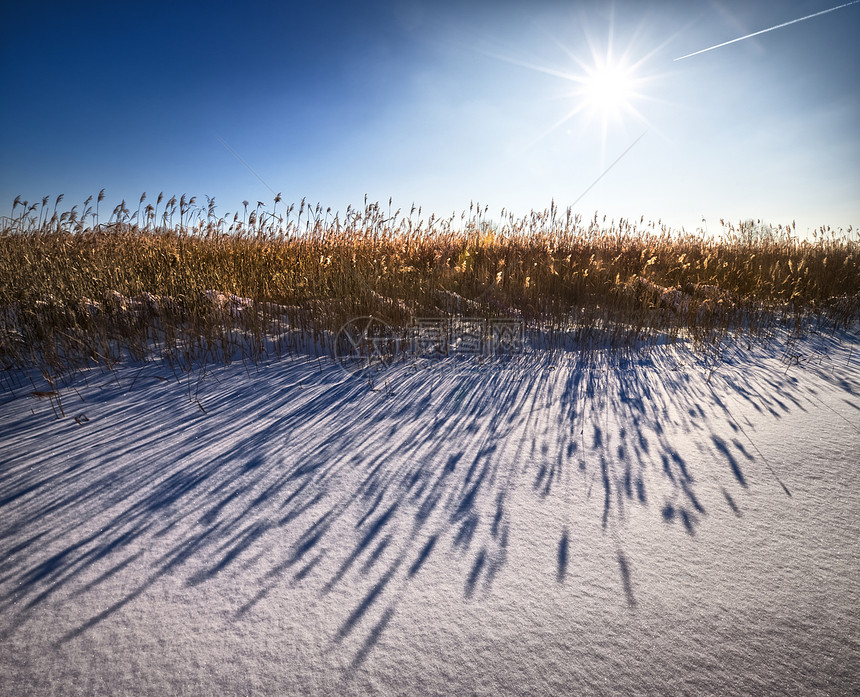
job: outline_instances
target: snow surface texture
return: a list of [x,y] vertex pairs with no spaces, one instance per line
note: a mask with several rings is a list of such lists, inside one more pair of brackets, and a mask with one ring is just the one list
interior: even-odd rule
[[668,347],[636,358],[556,353],[504,362],[442,361],[395,368],[373,381],[346,376],[332,360],[287,359],[260,366],[231,365],[177,376],[157,362],[86,374],[59,392],[66,417],[56,418],[56,398],[36,395],[23,376],[0,396],[0,695],[270,695],[850,694],[860,686],[860,583],[857,536],[860,519],[860,341],[856,333],[743,349],[712,371]]

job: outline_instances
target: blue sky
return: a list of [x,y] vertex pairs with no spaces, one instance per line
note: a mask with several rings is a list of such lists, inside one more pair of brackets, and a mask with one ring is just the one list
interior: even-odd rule
[[[796,220],[798,229],[860,227],[860,3],[680,61],[679,56],[841,4],[817,0],[748,3],[734,0],[694,0],[686,2],[409,2],[232,3],[24,3],[3,8],[0,76],[5,105],[0,114],[0,212],[7,215],[16,194],[31,201],[63,193],[68,207],[105,187],[110,207],[124,198],[135,206],[141,192],[215,196],[219,213],[238,210],[243,200],[271,202],[276,191],[288,202],[311,201],[340,212],[369,200],[446,215],[480,201],[497,220],[503,207],[519,215],[557,203],[589,218],[595,214],[659,220],[677,228],[719,230],[719,220],[758,218],[775,225]],[[582,197],[583,192],[629,147],[625,155]],[[621,72],[625,79],[607,86],[606,79]]]

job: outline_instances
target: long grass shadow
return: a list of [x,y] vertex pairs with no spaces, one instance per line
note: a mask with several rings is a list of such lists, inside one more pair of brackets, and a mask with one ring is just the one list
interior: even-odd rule
[[[106,596],[103,609],[60,640],[69,641],[86,632],[170,575],[181,577],[189,588],[215,582],[229,573],[244,573],[247,596],[237,600],[236,617],[248,616],[280,583],[311,584],[322,596],[343,585],[361,598],[345,613],[334,641],[345,643],[360,635],[354,667],[363,662],[395,615],[398,597],[436,561],[462,577],[462,596],[467,599],[489,589],[506,564],[509,541],[524,526],[511,502],[517,495],[589,505],[592,487],[601,493],[593,510],[606,532],[638,506],[692,535],[708,517],[701,488],[709,476],[728,511],[741,517],[752,477],[769,477],[762,455],[746,445],[729,399],[745,404],[773,387],[771,374],[741,384],[729,373],[719,395],[696,369],[669,354],[592,356],[559,353],[504,363],[440,364],[419,371],[406,364],[387,376],[388,389],[375,391],[365,381],[344,378],[335,367],[289,360],[237,378],[228,368],[213,376],[201,392],[205,413],[189,400],[185,383],[161,380],[155,365],[136,378],[136,389],[93,378],[90,418],[84,426],[47,415],[32,419],[10,401],[2,431],[5,446],[0,472],[0,548],[5,561],[0,580],[0,606],[7,617],[3,632],[14,632],[50,600],[100,593],[116,578],[143,577],[127,594]],[[547,573],[568,584],[574,569],[567,520],[559,520],[555,558],[547,557]],[[812,403],[786,378],[778,401],[769,400],[763,412],[773,419]],[[629,550],[617,559],[628,606],[635,607]],[[681,449],[678,438],[712,453],[714,465]],[[830,389],[845,391],[831,379]]]

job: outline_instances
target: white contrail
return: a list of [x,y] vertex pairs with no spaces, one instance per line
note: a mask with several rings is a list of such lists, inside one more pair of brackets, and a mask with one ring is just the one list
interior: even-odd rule
[[828,9],[796,19],[765,29],[710,47],[674,59],[674,61],[678,61],[734,43],[768,32],[819,16],[860,2],[860,0],[853,0],[853,1]]
[[213,132],[215,136],[229,152],[231,152],[254,176],[275,196],[279,196],[275,192],[261,176],[231,147],[225,141],[219,134]]
[[647,132],[647,128],[624,152],[598,176],[590,186],[584,190],[577,199],[571,204],[571,208],[577,204],[614,166],[644,137]]

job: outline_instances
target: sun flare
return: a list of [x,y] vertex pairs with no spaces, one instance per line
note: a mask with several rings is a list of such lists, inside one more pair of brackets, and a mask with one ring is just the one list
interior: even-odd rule
[[617,117],[624,111],[631,109],[631,101],[635,95],[635,81],[631,71],[620,65],[607,64],[599,65],[588,71],[583,80],[582,94],[588,107],[606,117]]
[[636,104],[643,96],[639,89],[645,80],[638,71],[642,63],[628,63],[624,57],[615,59],[610,48],[604,56],[593,51],[591,65],[578,61],[581,72],[570,79],[578,85],[570,94],[574,101],[573,108],[566,118],[570,118],[576,114],[583,114],[587,123],[596,123],[600,131],[601,166],[605,165],[606,147],[611,125],[623,126],[631,120],[648,122],[637,108]]

